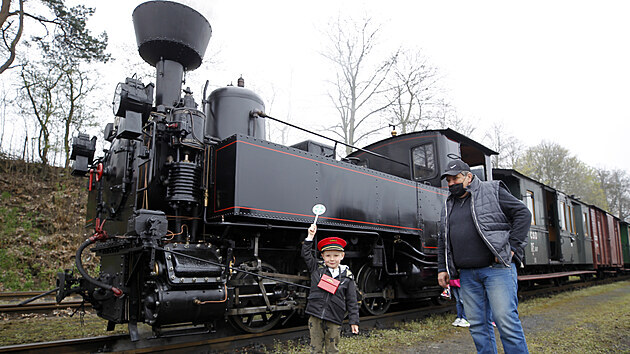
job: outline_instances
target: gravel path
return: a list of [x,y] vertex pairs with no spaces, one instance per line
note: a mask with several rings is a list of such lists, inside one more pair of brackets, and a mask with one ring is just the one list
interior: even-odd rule
[[[581,316],[580,309],[598,306],[604,306],[611,299],[620,296],[630,296],[630,282],[628,285],[607,292],[586,297],[581,296],[556,305],[542,313],[520,316],[528,343],[530,343],[530,338],[542,332],[560,331],[575,323],[576,316]],[[458,328],[457,333],[451,337],[448,341],[426,342],[422,345],[412,348],[403,348],[396,352],[405,353],[476,353],[474,343],[467,328]],[[619,329],[627,333],[620,333],[620,338],[618,342],[621,347],[621,352],[630,353],[630,325],[626,324]],[[498,330],[494,330],[500,354],[503,352]],[[576,353],[585,352],[579,348],[575,348]],[[562,340],[571,341],[570,337]],[[530,346],[530,351],[535,352]]]

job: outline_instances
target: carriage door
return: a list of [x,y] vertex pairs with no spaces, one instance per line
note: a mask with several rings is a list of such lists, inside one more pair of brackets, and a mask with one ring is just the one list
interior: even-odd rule
[[550,189],[545,189],[545,200],[548,220],[549,242],[549,257],[550,261],[557,261],[561,259],[561,253],[559,229],[559,213],[557,205],[557,197],[555,191]]

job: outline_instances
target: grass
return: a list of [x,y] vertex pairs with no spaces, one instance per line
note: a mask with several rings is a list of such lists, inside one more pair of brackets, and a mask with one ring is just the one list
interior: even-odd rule
[[[57,270],[74,267],[74,255],[78,246],[83,242],[85,230],[83,226],[85,211],[86,190],[83,180],[70,177],[68,171],[58,168],[52,168],[44,175],[40,175],[37,169],[32,169],[30,174],[19,173],[24,167],[22,162],[0,160],[0,202],[0,291],[46,290],[55,287]],[[92,261],[86,262],[86,267],[91,270],[95,268],[96,260],[94,256]]]
[[[32,215],[29,211],[24,218],[19,208],[15,207],[0,207],[0,243],[3,247],[0,250],[0,282],[6,289],[21,290],[31,290],[34,285],[32,268],[38,266],[30,261],[36,253],[31,242],[37,241],[41,234],[40,230],[33,226]],[[25,242],[16,242],[17,235],[24,235]],[[5,192],[2,196],[3,200],[8,198]]]
[[[531,316],[542,315],[546,318],[559,317],[563,326],[548,327],[543,330],[535,331],[527,336],[530,351],[541,353],[573,353],[577,352],[586,353],[630,353],[630,294],[621,292],[622,288],[630,286],[628,281],[608,285],[595,287],[560,295],[546,299],[536,299],[525,303],[522,307],[522,314]],[[584,299],[590,299],[588,306],[584,306]],[[613,296],[618,290],[619,296]]]
[[[627,289],[630,283],[626,281],[602,286],[593,287],[548,298],[542,298],[524,301],[519,307],[519,312],[522,319],[537,318],[532,327],[526,327],[525,331],[530,352],[535,353],[630,353],[630,293]],[[423,348],[427,349],[431,342],[442,342],[459,335],[469,336],[468,332],[461,332],[451,326],[452,314],[429,317],[423,320],[402,324],[397,328],[391,329],[363,331],[360,336],[342,337],[339,347],[341,352],[369,354],[387,351],[393,352]],[[278,343],[267,351],[275,353],[309,353],[308,343],[292,342]]]
[[[456,334],[457,329],[451,325],[453,314],[442,314],[440,315],[432,315],[420,321],[415,321],[406,323],[402,323],[396,327],[391,329],[367,330],[362,330],[360,334],[352,337],[342,337],[339,346],[340,353],[382,353],[386,351],[391,352],[396,352],[402,349],[410,349],[428,341],[446,340],[451,336]],[[302,343],[294,341],[276,343],[274,347],[269,349],[268,352],[273,353],[289,353],[293,354],[304,353],[310,353],[310,348],[308,343]]]
[[72,317],[63,316],[57,317],[38,317],[8,320],[4,320],[0,321],[0,346],[14,345],[17,344],[39,342],[60,340],[64,339],[88,337],[127,333],[127,327],[122,325],[117,326],[115,332],[107,332],[105,329],[108,322],[93,315],[82,316],[77,314]]

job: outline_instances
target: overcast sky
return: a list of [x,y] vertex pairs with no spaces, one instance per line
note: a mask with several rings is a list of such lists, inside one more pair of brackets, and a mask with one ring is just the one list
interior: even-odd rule
[[[630,119],[628,100],[630,96],[630,1],[347,1],[200,1],[181,1],[202,13],[211,23],[213,34],[205,57],[213,61],[187,75],[199,102],[201,84],[208,78],[212,89],[233,82],[242,74],[248,87],[257,91],[263,96],[272,115],[309,127],[315,127],[334,113],[326,96],[326,79],[332,77],[320,53],[325,43],[322,33],[330,19],[339,16],[368,16],[381,24],[382,49],[386,51],[398,46],[419,48],[444,77],[442,81],[459,115],[478,124],[476,140],[493,123],[503,123],[507,132],[532,147],[544,140],[557,142],[587,164],[596,167],[630,169],[630,159],[626,158]],[[89,2],[96,10],[92,25],[95,31],[107,30],[113,55],[136,50],[131,14],[134,8],[143,1],[103,0]],[[131,73],[128,66],[119,61],[109,64],[105,82],[111,81],[112,94],[116,83]],[[389,136],[384,129],[382,138]]]

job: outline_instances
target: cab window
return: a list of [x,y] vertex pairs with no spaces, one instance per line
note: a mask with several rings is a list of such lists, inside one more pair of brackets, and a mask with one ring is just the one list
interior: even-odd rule
[[415,180],[422,180],[433,177],[435,176],[436,168],[434,154],[434,143],[428,143],[412,148],[413,170],[413,176]]

